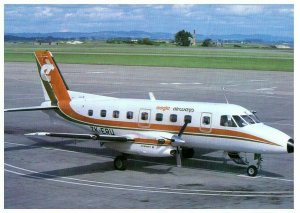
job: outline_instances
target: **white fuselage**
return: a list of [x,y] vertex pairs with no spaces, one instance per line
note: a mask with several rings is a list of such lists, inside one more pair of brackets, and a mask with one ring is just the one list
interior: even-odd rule
[[[177,135],[184,123],[185,118],[191,120],[181,138],[186,142],[183,146],[187,147],[204,148],[229,151],[230,152],[271,153],[287,153],[287,143],[290,137],[284,133],[278,130],[261,123],[248,124],[242,127],[238,125],[232,126],[221,126],[220,121],[222,115],[238,116],[243,115],[253,115],[250,111],[238,105],[218,103],[211,103],[189,102],[161,100],[123,99],[92,95],[73,92],[69,92],[72,99],[69,106],[71,109],[62,110],[61,116],[91,130],[94,133],[120,136],[129,135],[137,135],[142,134],[144,138],[148,133],[150,138],[169,138],[173,135]],[[128,154],[137,154],[149,156],[157,156],[158,151],[165,152],[165,156],[169,156],[174,147],[163,145],[144,142],[137,143],[123,144],[109,143],[105,144],[106,146]]]

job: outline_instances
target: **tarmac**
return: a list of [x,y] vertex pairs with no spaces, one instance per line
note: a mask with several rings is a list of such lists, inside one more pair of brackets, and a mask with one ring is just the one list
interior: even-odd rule
[[[24,112],[4,113],[4,208],[9,209],[43,209],[47,208],[64,209],[68,208],[103,209],[114,208],[179,209],[237,209],[246,208],[279,209],[294,208],[294,154],[274,154],[264,155],[263,167],[257,177],[251,178],[246,175],[246,167],[234,164],[230,159],[226,165],[223,161],[222,151],[208,150],[196,150],[195,158],[183,160],[183,168],[176,167],[175,158],[151,158],[135,156],[129,159],[128,169],[124,171],[116,171],[113,167],[113,159],[119,153],[102,147],[95,141],[78,141],[56,138],[29,138],[23,134],[40,131],[84,133],[82,129],[62,123],[52,123],[47,115],[41,112],[34,112]],[[148,92],[153,92],[156,99],[207,102],[226,102],[225,96],[228,101],[256,111],[261,120],[266,124],[276,128],[294,138],[294,87],[293,73],[284,72],[208,69],[98,65],[59,64],[62,73],[71,90],[123,98],[138,98],[149,99]],[[44,99],[40,82],[35,63],[4,63],[4,108],[38,106]]]

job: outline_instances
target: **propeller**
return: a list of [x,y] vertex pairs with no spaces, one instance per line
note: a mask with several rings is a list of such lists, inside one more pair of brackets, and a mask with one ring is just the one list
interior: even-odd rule
[[172,142],[172,146],[176,147],[176,159],[177,167],[181,167],[182,163],[181,162],[181,150],[182,152],[181,145],[182,145],[186,142],[185,141],[181,139],[181,137],[187,126],[189,122],[190,121],[185,121],[184,125],[181,128],[178,134],[179,135],[176,135],[172,136],[171,140]]

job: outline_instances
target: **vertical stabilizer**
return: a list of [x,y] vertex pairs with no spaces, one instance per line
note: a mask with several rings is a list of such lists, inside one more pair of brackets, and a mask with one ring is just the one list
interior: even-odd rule
[[48,96],[44,95],[46,100],[50,100],[52,105],[57,105],[59,102],[70,101],[70,97],[68,93],[68,87],[51,53],[52,52],[45,50],[47,51],[35,51],[35,55],[37,63],[39,74],[44,88],[44,92]]

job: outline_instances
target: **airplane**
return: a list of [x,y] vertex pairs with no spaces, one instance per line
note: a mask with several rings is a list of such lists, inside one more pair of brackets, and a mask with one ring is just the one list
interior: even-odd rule
[[[294,140],[286,134],[261,122],[254,112],[238,105],[225,103],[191,102],[163,100],[156,100],[154,93],[149,93],[151,99],[131,99],[110,97],[78,92],[70,90],[57,65],[51,52],[47,50],[39,50],[34,52],[45,98],[44,102],[39,106],[4,109],[5,112],[32,111],[40,110],[48,114],[51,118],[60,119],[79,126],[86,130],[86,134],[56,132],[37,132],[24,134],[29,137],[42,136],[99,141],[101,145],[122,153],[114,159],[114,167],[118,170],[127,170],[127,156],[132,155],[137,155],[155,157],[172,157],[176,159],[177,166],[182,167],[181,158],[193,158],[195,148],[204,149],[222,150],[227,155],[237,164],[247,165],[247,174],[253,178],[261,168],[262,154],[294,153]],[[250,161],[245,154],[253,155]]]

